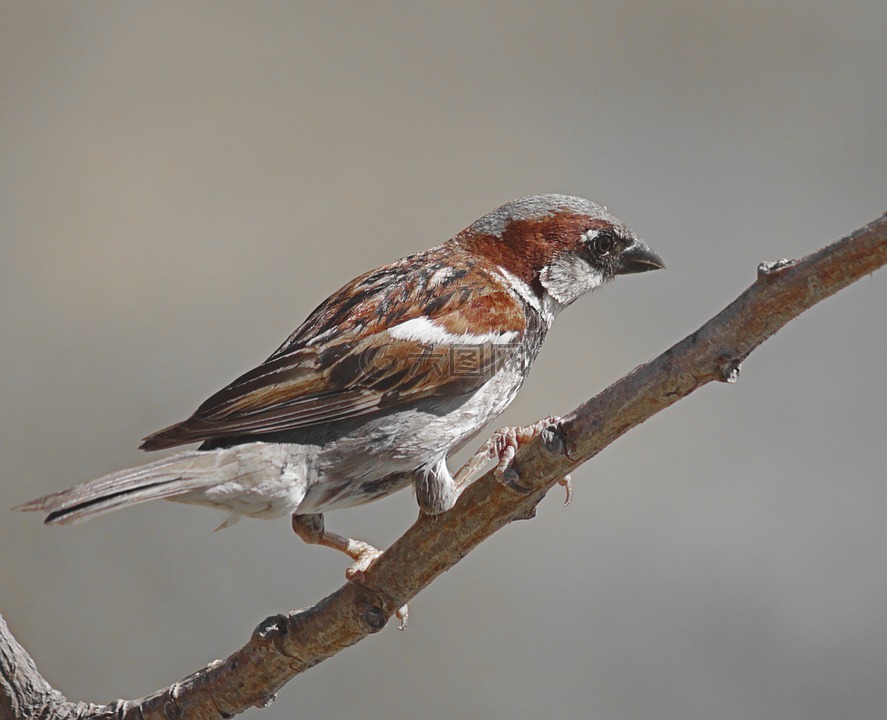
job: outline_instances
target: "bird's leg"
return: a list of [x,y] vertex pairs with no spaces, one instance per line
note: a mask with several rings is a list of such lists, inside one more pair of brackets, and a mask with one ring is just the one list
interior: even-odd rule
[[[325,529],[324,516],[318,513],[312,514],[294,514],[292,516],[292,526],[295,533],[306,543],[324,546],[345,553],[354,561],[346,570],[345,575],[349,581],[359,581],[363,574],[376,559],[384,553],[366,542],[349,538]],[[395,614],[400,622],[400,629],[405,629],[408,619],[408,605],[403,605]]]
[[[547,446],[556,447],[565,452],[563,438],[558,435],[558,427],[561,421],[559,417],[551,416],[530,425],[521,427],[506,427],[496,431],[490,438],[465,464],[455,475],[456,483],[460,489],[472,481],[488,460],[496,460],[495,476],[502,483],[518,491],[527,491],[519,482],[519,476],[513,465],[513,460],[518,449],[540,435],[550,432],[552,437],[547,440]],[[571,479],[568,474],[558,483],[566,488],[567,497],[565,503],[569,504],[572,498],[572,486]]]
[[306,543],[324,546],[345,553],[355,562],[346,571],[346,578],[350,580],[357,577],[368,568],[372,561],[382,554],[379,550],[365,542],[346,537],[325,529],[324,516],[320,514],[292,514],[292,526],[295,533]]
[[487,441],[456,473],[454,477],[456,487],[461,490],[473,481],[491,458],[492,460],[488,446],[491,441]]

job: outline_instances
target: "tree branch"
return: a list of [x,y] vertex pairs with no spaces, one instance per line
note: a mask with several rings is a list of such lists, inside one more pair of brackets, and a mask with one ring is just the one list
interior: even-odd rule
[[851,235],[799,260],[761,264],[756,282],[709,322],[655,359],[639,367],[567,416],[562,423],[564,452],[553,452],[539,439],[518,452],[514,466],[528,492],[520,494],[499,484],[490,471],[468,488],[451,511],[440,517],[423,516],[366,571],[360,582],[349,582],[311,608],[265,619],[253,633],[248,643],[223,661],[218,661],[172,685],[145,698],[100,706],[70,703],[46,682],[0,618],[0,718],[106,718],[147,720],[177,718],[228,718],[252,706],[265,706],[291,678],[384,627],[394,612],[493,533],[515,520],[534,516],[536,506],[556,482],[632,428],[711,381],[735,381],[742,361],[758,346],[800,313],[887,263],[887,213]]

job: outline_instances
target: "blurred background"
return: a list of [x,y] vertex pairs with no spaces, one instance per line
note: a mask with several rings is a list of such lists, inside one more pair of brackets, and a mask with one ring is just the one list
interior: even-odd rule
[[[322,299],[356,274],[446,239],[503,201],[529,193],[564,192],[603,202],[632,226],[668,263],[668,271],[624,279],[563,314],[522,394],[498,424],[527,422],[571,408],[697,328],[753,282],[758,262],[809,253],[887,210],[887,5],[880,1],[620,2],[279,3],[275,2],[3,2],[0,12],[0,610],[48,679],[71,699],[101,702],[147,694],[238,648],[265,616],[310,605],[342,584],[345,558],[295,539],[287,522],[248,521],[213,534],[223,516],[202,508],[152,503],[75,528],[45,528],[37,517],[7,511],[26,500],[146,459],[135,447],[143,435],[188,415],[204,398],[265,358]],[[887,708],[887,474],[884,469],[887,275],[878,272],[805,314],[750,356],[737,385],[709,386],[631,432],[575,474],[575,500],[567,509],[558,490],[542,504],[537,519],[504,529],[416,598],[405,634],[391,627],[291,682],[273,706],[248,717],[489,718],[874,718]],[[415,500],[406,492],[371,506],[327,516],[328,526],[385,547],[416,518]]]

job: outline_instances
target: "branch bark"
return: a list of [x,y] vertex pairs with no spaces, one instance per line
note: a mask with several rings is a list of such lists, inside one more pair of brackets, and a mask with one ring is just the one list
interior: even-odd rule
[[520,494],[499,484],[490,471],[468,488],[451,511],[441,517],[422,517],[369,568],[359,582],[349,582],[310,608],[267,618],[256,628],[247,644],[222,661],[217,661],[169,687],[141,699],[96,705],[69,702],[44,680],[24,648],[17,643],[0,616],[0,718],[115,718],[119,720],[167,720],[181,717],[214,720],[228,718],[252,706],[266,706],[291,678],[384,627],[393,613],[485,539],[514,520],[533,517],[536,506],[556,482],[632,428],[711,381],[734,382],[742,361],[772,334],[813,305],[887,264],[887,214],[852,234],[799,260],[761,264],[756,282],[706,324],[655,359],[639,367],[567,416],[562,423],[564,452],[550,450],[538,439],[518,452],[514,466],[528,492]]

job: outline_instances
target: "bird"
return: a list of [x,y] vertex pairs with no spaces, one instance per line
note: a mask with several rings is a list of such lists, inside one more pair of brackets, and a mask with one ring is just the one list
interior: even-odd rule
[[151,451],[201,443],[153,462],[109,474],[20,505],[17,510],[46,512],[46,525],[70,525],[157,498],[212,507],[228,512],[221,529],[243,517],[278,518],[290,515],[293,528],[303,540],[345,552],[354,562],[346,576],[359,574],[380,554],[372,545],[326,530],[323,513],[366,503],[412,486],[421,512],[434,516],[450,510],[478,467],[477,458],[499,459],[497,478],[506,479],[515,449],[552,423],[502,429],[454,476],[447,461],[515,400],[556,316],[580,297],[619,276],[665,268],[662,259],[605,207],[578,197],[548,193],[515,199],[490,212],[441,245],[405,257],[355,278],[322,302],[269,358],[210,397],[188,418],[144,437],[140,448]]

